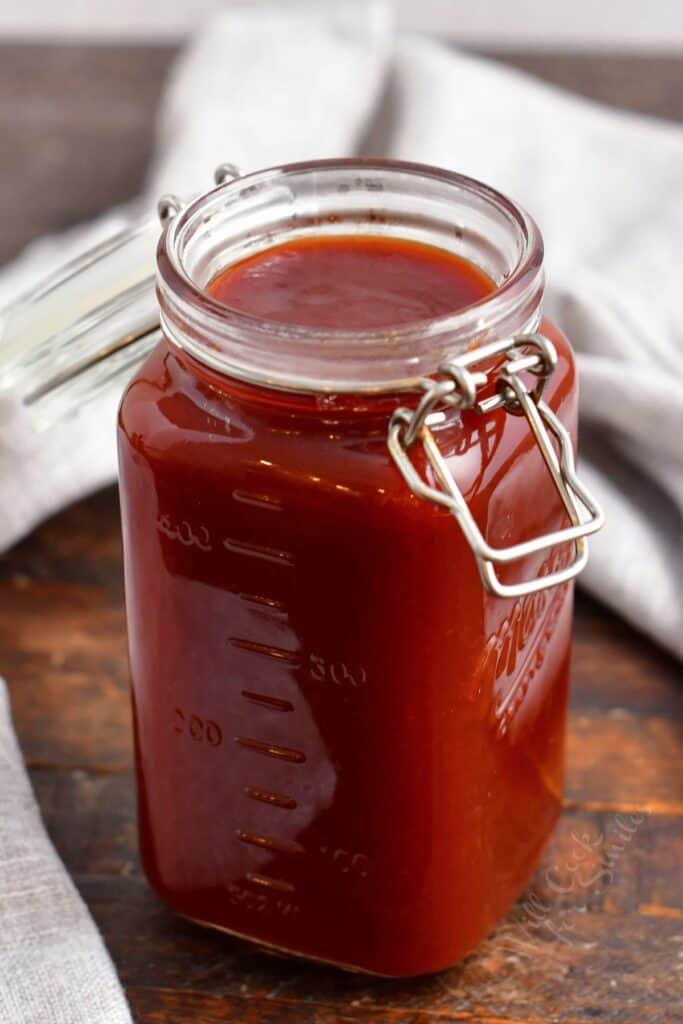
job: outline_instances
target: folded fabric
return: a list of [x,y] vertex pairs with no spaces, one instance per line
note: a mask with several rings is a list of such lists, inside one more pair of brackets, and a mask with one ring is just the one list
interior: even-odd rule
[[[568,333],[578,353],[581,372],[582,470],[608,512],[608,526],[591,544],[591,560],[582,584],[677,655],[683,656],[683,590],[680,586],[683,530],[683,319],[680,314],[679,240],[683,235],[683,131],[679,127],[608,109],[537,82],[519,72],[415,36],[393,37],[391,9],[385,2],[232,5],[211,22],[180,59],[169,82],[160,110],[157,154],[138,208],[150,209],[163,191],[191,194],[207,188],[214,164],[230,159],[245,172],[284,161],[361,153],[430,162],[481,178],[523,203],[540,223],[546,240],[548,277],[547,310]],[[74,498],[114,478],[113,393],[47,438],[33,434],[14,395],[0,396],[0,477],[2,489],[0,548],[8,546],[41,519]],[[119,222],[121,213],[32,250],[0,277],[0,302],[51,262],[86,245]]]
[[131,1017],[110,959],[97,930],[81,898],[62,865],[43,827],[12,728],[9,705],[4,680],[0,680],[0,1024],[131,1024]]

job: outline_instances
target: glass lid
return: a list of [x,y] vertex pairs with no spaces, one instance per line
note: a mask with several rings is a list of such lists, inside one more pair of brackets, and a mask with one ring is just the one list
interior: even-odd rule
[[9,393],[28,410],[37,428],[47,428],[65,415],[76,412],[80,406],[118,378],[129,374],[145,357],[159,338],[159,317],[155,294],[155,252],[160,232],[159,218],[150,215],[66,264],[0,312],[0,395]]

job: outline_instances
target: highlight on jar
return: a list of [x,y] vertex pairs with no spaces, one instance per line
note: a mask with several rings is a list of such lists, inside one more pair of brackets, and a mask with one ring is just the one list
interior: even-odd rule
[[[201,924],[243,937],[269,949],[392,978],[434,972],[458,961],[487,936],[527,885],[561,809],[573,581],[587,563],[588,537],[602,526],[603,513],[576,473],[577,385],[571,343],[543,314],[543,245],[538,227],[517,204],[480,182],[435,167],[395,162],[335,160],[288,165],[243,176],[229,164],[218,168],[215,187],[187,203],[168,195],[158,203],[162,229],[148,220],[70,265],[16,308],[5,350],[5,374],[25,382],[24,407],[40,429],[51,429],[115,381],[126,382],[118,414],[118,444],[141,857],[150,885],[175,912]],[[149,246],[157,240],[155,301]]]

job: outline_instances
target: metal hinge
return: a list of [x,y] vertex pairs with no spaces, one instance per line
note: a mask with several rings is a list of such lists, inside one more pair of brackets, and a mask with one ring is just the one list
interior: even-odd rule
[[[556,349],[543,335],[534,332],[495,342],[448,360],[439,367],[439,376],[423,380],[424,393],[415,410],[404,407],[395,410],[389,424],[388,445],[390,453],[408,485],[416,496],[448,509],[459,524],[474,554],[482,581],[487,590],[500,597],[519,597],[565,583],[580,574],[588,559],[587,537],[604,525],[604,515],[598,504],[577,477],[571,435],[542,398],[543,389],[557,362]],[[439,415],[439,408],[473,409],[483,415],[502,408],[511,414],[526,417],[571,524],[565,528],[504,548],[493,548],[483,537],[437,444],[430,426]],[[569,543],[573,544],[574,554],[570,564],[547,574],[515,583],[502,583],[494,566],[515,562],[531,554]],[[433,486],[420,475],[411,458],[410,451],[419,439],[438,486]],[[480,400],[477,395],[490,383],[490,373],[480,368],[502,354],[506,360],[497,373],[495,394]],[[531,391],[520,375],[527,372],[538,378]],[[557,452],[551,439],[551,433],[557,441]]]

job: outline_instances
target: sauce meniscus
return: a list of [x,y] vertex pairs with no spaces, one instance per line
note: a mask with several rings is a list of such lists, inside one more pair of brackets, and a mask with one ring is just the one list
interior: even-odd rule
[[481,300],[494,290],[494,284],[481,270],[470,262],[440,248],[413,241],[379,236],[335,236],[304,237],[275,246],[227,268],[212,279],[207,288],[209,294],[230,308],[269,320],[312,327],[365,330],[377,327],[390,327],[427,320],[454,312]]

